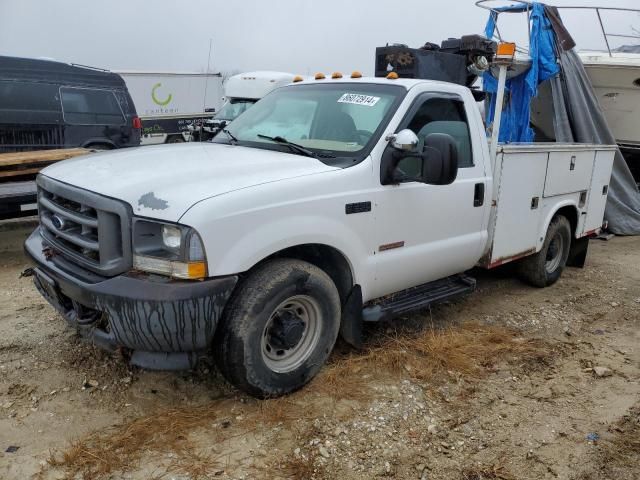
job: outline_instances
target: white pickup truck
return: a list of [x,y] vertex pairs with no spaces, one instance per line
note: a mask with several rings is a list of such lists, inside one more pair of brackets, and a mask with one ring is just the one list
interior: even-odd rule
[[379,320],[472,290],[476,282],[463,273],[477,266],[492,268],[517,259],[523,279],[540,288],[556,282],[566,265],[583,265],[589,238],[601,229],[615,146],[543,144],[499,146],[491,159],[482,118],[469,88],[441,82],[387,78],[333,77],[306,80],[275,90],[238,118],[209,143],[100,153],[48,167],[38,176],[40,225],[24,245],[36,265],[33,271],[36,287],[74,326],[104,348],[129,350],[131,363],[148,368],[174,369],[191,367],[200,355],[212,353],[225,377],[238,388],[258,397],[280,396],[301,387],[317,373],[327,359],[340,332],[350,343],[358,343],[363,321]]

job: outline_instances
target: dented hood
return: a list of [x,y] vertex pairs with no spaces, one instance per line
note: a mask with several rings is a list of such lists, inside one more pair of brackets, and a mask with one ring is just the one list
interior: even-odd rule
[[134,214],[176,222],[193,205],[202,200],[245,188],[328,171],[337,169],[312,158],[287,153],[237,146],[209,143],[191,143],[183,145],[167,145],[126,149],[89,155],[57,163],[43,170],[41,174],[78,187],[127,202],[131,205]]

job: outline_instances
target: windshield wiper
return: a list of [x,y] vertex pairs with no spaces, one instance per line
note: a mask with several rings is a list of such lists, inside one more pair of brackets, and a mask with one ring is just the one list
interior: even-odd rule
[[258,134],[257,137],[269,140],[286,146],[290,148],[294,152],[301,154],[305,156],[313,158],[317,158],[317,155],[313,152],[300,145],[291,142],[280,136],[276,136],[272,137],[266,135]]
[[238,139],[227,129],[226,128],[222,128],[221,131],[225,133],[234,144],[237,143],[238,143]]

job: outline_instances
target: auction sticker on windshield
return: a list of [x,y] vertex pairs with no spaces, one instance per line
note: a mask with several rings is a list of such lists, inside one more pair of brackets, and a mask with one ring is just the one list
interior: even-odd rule
[[338,103],[344,103],[374,107],[380,99],[380,97],[370,96],[366,95],[346,93],[338,99]]

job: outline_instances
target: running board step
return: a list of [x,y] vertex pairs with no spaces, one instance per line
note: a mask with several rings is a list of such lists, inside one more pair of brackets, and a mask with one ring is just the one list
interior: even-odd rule
[[363,307],[363,321],[368,322],[376,322],[425,308],[432,304],[448,300],[461,295],[472,293],[476,287],[476,280],[465,275],[457,275],[411,288],[384,298],[372,305]]

